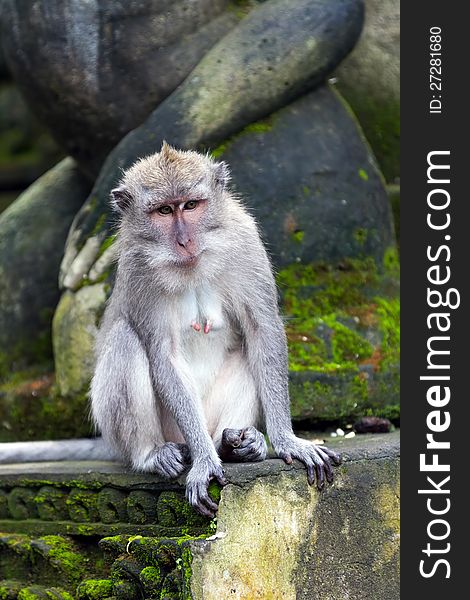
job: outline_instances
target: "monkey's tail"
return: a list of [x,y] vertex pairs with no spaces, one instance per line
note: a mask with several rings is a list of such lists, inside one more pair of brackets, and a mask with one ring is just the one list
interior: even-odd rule
[[48,461],[83,460],[118,460],[116,453],[106,445],[102,438],[92,438],[90,439],[77,439],[46,441],[16,442],[10,443],[0,443],[0,464]]

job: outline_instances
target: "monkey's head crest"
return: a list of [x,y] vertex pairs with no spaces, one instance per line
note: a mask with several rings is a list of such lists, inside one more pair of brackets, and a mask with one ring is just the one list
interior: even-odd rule
[[201,195],[207,198],[215,198],[218,192],[225,189],[230,179],[230,173],[228,165],[224,162],[217,162],[208,154],[204,154],[191,150],[179,150],[163,141],[160,151],[152,155],[139,159],[125,172],[117,187],[111,191],[111,205],[119,213],[124,214],[133,205],[148,212],[151,208],[151,204],[163,198],[169,198],[173,195],[193,193],[198,189]]
[[178,159],[178,152],[175,148],[170,145],[165,141],[163,141],[161,149],[159,154],[161,162],[169,163],[173,162]]

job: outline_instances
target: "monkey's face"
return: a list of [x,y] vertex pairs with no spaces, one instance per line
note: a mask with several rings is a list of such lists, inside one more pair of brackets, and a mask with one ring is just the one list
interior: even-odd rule
[[149,265],[161,269],[172,269],[176,276],[204,270],[201,264],[213,261],[223,239],[221,232],[225,223],[224,192],[229,175],[226,163],[218,163],[206,156],[193,152],[178,151],[164,145],[160,153],[140,160],[127,171],[120,186],[112,192],[113,204],[121,214],[121,236],[125,238],[128,246],[140,247]]
[[190,267],[196,265],[204,248],[204,223],[209,201],[205,198],[186,196],[188,197],[164,198],[157,202],[156,206],[152,206],[149,216],[152,226],[156,228],[159,240],[165,244],[169,252],[169,259],[173,255],[175,266]]

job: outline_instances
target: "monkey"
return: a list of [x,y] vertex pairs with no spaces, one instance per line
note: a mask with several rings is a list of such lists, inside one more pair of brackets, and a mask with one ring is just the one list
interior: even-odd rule
[[191,150],[181,151],[164,142],[159,153],[140,159],[125,172],[118,186],[110,192],[112,205],[119,215],[116,281],[105,311],[96,346],[97,363],[91,385],[92,419],[108,444],[136,470],[174,478],[186,471],[186,495],[189,503],[205,516],[214,517],[218,507],[207,492],[212,478],[222,485],[227,484],[221,461],[258,462],[267,457],[266,432],[276,455],[289,464],[296,458],[306,465],[308,482],[321,488],[333,479],[332,464],[339,464],[340,458],[332,450],[295,437],[292,427],[288,387],[287,339],[279,308],[273,270],[256,223],[231,187],[228,164]]
[[[40,444],[33,460],[73,458],[80,449],[79,458],[121,459],[136,471],[154,473],[172,480],[186,472],[186,498],[199,513],[213,518],[218,507],[208,494],[209,481],[215,480],[222,486],[227,483],[221,462],[259,462],[267,457],[266,433],[276,455],[290,465],[295,458],[305,464],[308,483],[321,489],[333,480],[333,465],[340,464],[340,457],[329,449],[294,436],[290,412],[287,340],[279,309],[277,290],[272,266],[255,220],[231,188],[229,166],[224,162],[191,150],[177,150],[164,142],[159,152],[136,161],[125,173],[109,199],[118,219],[116,245],[117,266],[114,287],[106,307],[96,341],[96,362],[90,390],[92,420],[103,438],[91,441],[51,442],[0,445],[0,460],[28,460],[30,444]],[[13,446],[21,446],[22,452],[14,451]]]

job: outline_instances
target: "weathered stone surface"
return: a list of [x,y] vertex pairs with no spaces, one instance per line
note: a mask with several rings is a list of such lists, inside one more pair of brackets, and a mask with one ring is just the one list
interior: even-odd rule
[[158,151],[164,139],[180,148],[189,148],[215,146],[247,124],[265,116],[322,82],[327,75],[352,48],[361,30],[363,17],[363,8],[361,0],[272,0],[257,7],[233,30],[208,52],[184,83],[157,108],[142,125],[127,135],[108,156],[87,203],[77,221],[80,231],[75,240],[75,255],[99,222],[102,230],[109,230],[110,223],[108,201],[109,193],[121,175],[121,169],[129,167],[138,158]]
[[281,297],[289,350],[291,411],[293,418],[313,425],[336,422],[344,426],[362,416],[373,415],[398,420],[400,412],[400,319],[399,278],[396,250],[387,251],[383,266],[379,269],[371,259],[342,261],[339,268],[322,263],[304,265],[295,263],[277,273],[277,278]]
[[65,396],[82,396],[87,390],[94,365],[94,342],[96,335],[100,313],[104,308],[109,288],[103,282],[83,287],[74,294],[68,291],[62,296],[54,316],[53,325],[53,338],[56,374],[56,380],[60,393]]
[[[18,580],[0,582],[0,590],[41,589],[38,585],[60,586],[64,593],[83,600],[104,600],[108,598],[171,598],[186,599],[258,598],[320,600],[397,600],[399,596],[398,568],[399,520],[399,437],[395,434],[357,436],[352,440],[335,440],[334,446],[343,455],[343,465],[336,469],[335,483],[321,492],[308,486],[304,467],[297,462],[289,466],[277,459],[254,464],[226,464],[225,469],[229,483],[220,493],[218,520],[210,522],[195,515],[183,500],[183,478],[170,484],[152,475],[128,473],[116,463],[54,463],[0,466],[0,530],[11,532],[0,535],[0,566],[4,577]],[[102,539],[97,549],[94,540],[106,530],[117,534]],[[62,535],[46,535],[53,526]]]
[[28,188],[0,217],[0,344],[3,364],[7,366],[16,361],[23,363],[31,359],[42,360],[50,356],[50,326],[53,312],[59,299],[58,274],[66,236],[74,215],[82,204],[89,190],[89,183],[78,170],[73,159],[65,159]]
[[352,53],[339,67],[335,73],[339,90],[343,93],[355,112],[376,155],[387,180],[393,183],[400,173],[399,157],[400,107],[400,0],[365,0],[366,10],[365,24],[360,40]]
[[314,91],[270,116],[268,120],[250,125],[243,131],[217,148],[215,153],[231,165],[234,188],[240,193],[260,224],[276,267],[281,267],[296,262],[323,261],[334,264],[346,258],[372,256],[377,264],[381,264],[386,250],[395,245],[392,213],[382,177],[358,124],[340,96],[327,86]]
[[34,118],[25,104],[16,86],[10,82],[0,83],[0,190],[20,190],[26,188],[37,178],[59,161],[61,156],[57,147],[50,137]]
[[337,475],[335,483],[320,494],[313,488],[308,488],[303,470],[297,465],[295,471],[287,472],[277,460],[254,466],[236,465],[227,470],[230,483],[222,492],[215,540],[193,545],[191,589],[195,598],[216,599],[225,597],[242,598],[277,598],[313,600],[342,600],[346,599],[394,600],[399,598],[398,555],[399,543],[399,452],[396,434],[373,439],[364,437],[344,441],[339,447],[345,460]]
[[156,106],[178,86],[215,42],[238,21],[235,11],[227,11],[228,0],[204,0],[196,2],[189,0],[155,2],[151,0],[80,2],[59,0],[23,3],[8,0],[2,3],[3,38],[7,62],[34,112],[51,130],[64,149],[95,174],[108,152],[128,131],[139,125]]

